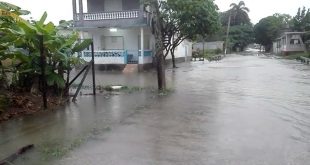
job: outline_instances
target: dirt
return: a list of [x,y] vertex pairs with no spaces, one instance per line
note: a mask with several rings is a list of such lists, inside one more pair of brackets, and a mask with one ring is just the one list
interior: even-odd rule
[[[42,97],[41,95],[34,95],[29,93],[17,92],[19,93],[5,91],[7,92],[0,92],[2,93],[6,93],[1,96],[3,96],[8,100],[7,105],[1,106],[4,108],[0,110],[0,123],[4,121],[5,121],[23,116],[28,115],[34,115],[34,114],[46,111],[45,109],[44,111]],[[48,97],[48,109],[46,110],[53,110],[60,106],[64,104],[64,99],[62,99],[58,97]]]

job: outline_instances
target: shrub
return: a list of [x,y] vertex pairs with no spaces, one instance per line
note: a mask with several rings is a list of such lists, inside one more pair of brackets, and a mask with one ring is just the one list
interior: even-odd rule
[[0,98],[0,113],[4,112],[9,106],[10,101],[8,97],[6,95],[2,95],[1,93]]

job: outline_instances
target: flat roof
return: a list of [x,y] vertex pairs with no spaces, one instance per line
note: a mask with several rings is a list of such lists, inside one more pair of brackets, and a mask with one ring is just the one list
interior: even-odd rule
[[307,32],[285,32],[283,33],[285,34],[280,37],[275,40],[278,40],[289,34],[305,34]]

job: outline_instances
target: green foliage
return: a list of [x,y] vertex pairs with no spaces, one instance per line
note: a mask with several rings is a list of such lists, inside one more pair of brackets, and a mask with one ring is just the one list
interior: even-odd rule
[[220,30],[218,31],[216,35],[211,35],[204,39],[207,41],[211,41],[226,40],[226,36],[228,23],[229,21],[229,17],[231,18],[229,35],[228,42],[228,48],[234,50],[238,49],[243,50],[246,46],[254,41],[253,26],[250,21],[248,14],[249,10],[245,5],[244,1],[240,1],[238,4],[234,3],[233,3],[229,6],[232,8],[227,11],[220,13],[219,17],[222,26]]
[[193,0],[189,1],[179,0],[170,0],[166,1],[161,1],[161,18],[163,21],[163,38],[165,38],[165,44],[166,52],[173,50],[185,39],[194,39],[198,36],[206,36],[207,34],[211,34],[217,31],[219,27],[219,23],[217,10],[216,6],[212,0]]
[[254,31],[255,39],[257,43],[262,45],[265,46],[267,52],[271,50],[272,46],[272,42],[280,35],[281,31],[282,28],[287,26],[288,22],[288,17],[287,15],[275,14],[276,15],[266,17],[260,20],[254,27]]
[[293,17],[292,22],[293,26],[293,30],[298,31],[309,31],[310,29],[310,9],[305,10],[307,9],[305,7],[301,8],[303,9],[299,8],[297,13],[295,17]]
[[6,108],[8,108],[10,104],[9,98],[5,95],[0,94],[0,114],[6,110]]
[[190,38],[194,38],[198,35],[200,35],[204,36],[208,34],[211,34],[217,31],[219,27],[219,24],[217,8],[213,1],[211,0],[194,0],[190,1],[178,0],[168,0],[168,5],[172,11],[174,11],[175,12],[171,15],[172,19],[176,17],[178,21],[177,25],[180,29],[180,33],[185,35]]
[[[295,31],[305,32],[310,30],[310,9],[307,10],[304,6],[303,9],[299,8],[297,14],[292,18],[290,15],[286,14],[279,14],[277,13],[272,16],[267,17],[262,19],[255,25],[254,30],[256,41],[256,42],[265,46],[266,50],[266,51],[270,51],[272,46],[272,41],[276,39],[281,33],[284,30],[282,29],[286,29],[290,28],[290,30]],[[306,41],[310,39],[310,35],[308,34],[303,35],[303,40]]]
[[[306,9],[305,7],[301,8],[303,9],[299,8],[297,13],[295,17],[294,16],[291,22],[293,31],[307,32],[303,37],[303,41],[306,42],[309,42],[310,40],[310,9]],[[310,45],[308,43],[306,44]]]
[[292,60],[297,59],[295,60],[300,60],[300,57],[308,57],[308,54],[304,52],[300,52],[302,53],[298,53],[290,54],[285,56],[281,56],[281,58]]
[[244,1],[240,1],[238,4],[234,3],[233,3],[230,5],[231,9],[227,11],[221,13],[220,16],[221,23],[223,26],[227,26],[229,21],[228,21],[230,16],[231,18],[230,26],[231,24],[231,26],[247,24],[251,24],[249,16],[248,17],[249,8],[246,7]]
[[21,10],[21,8],[15,5],[5,2],[0,1],[0,9],[13,13],[17,15],[28,15],[30,12],[26,10]]
[[88,39],[87,40],[83,40],[83,42],[75,45],[74,46],[72,50],[74,52],[78,52],[82,51],[89,46],[92,42],[92,40]]
[[229,40],[230,46],[233,50],[237,50],[235,49],[240,48],[241,51],[243,51],[245,47],[249,44],[254,42],[254,37],[253,26],[249,24],[244,24],[246,25],[242,25],[232,26],[230,30]]
[[[59,29],[51,22],[46,23],[47,14],[46,11],[38,21],[32,21],[31,23],[23,20],[16,19],[13,17],[0,17],[0,33],[2,36],[0,39],[0,60],[12,60],[12,65],[5,71],[13,73],[13,83],[23,88],[30,89],[33,84],[33,80],[41,75],[40,52],[40,42],[38,36],[43,35],[43,42],[44,54],[46,57],[47,64],[45,73],[47,78],[47,83],[50,88],[56,87],[63,89],[67,83],[64,78],[64,73],[69,74],[73,66],[83,62],[79,57],[75,56],[75,53],[81,51],[90,45],[91,40],[86,40],[80,43],[78,38],[78,34],[75,32],[67,36],[63,36],[58,34]],[[20,8],[13,5],[4,5],[0,2],[0,8],[6,7],[8,11],[13,12],[20,15],[24,13],[20,9]],[[4,69],[0,64],[0,69]]]

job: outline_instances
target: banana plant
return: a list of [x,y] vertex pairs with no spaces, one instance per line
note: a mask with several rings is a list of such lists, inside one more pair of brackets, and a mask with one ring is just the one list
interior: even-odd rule
[[[62,36],[58,34],[59,29],[51,22],[45,23],[47,16],[46,11],[42,16],[39,21],[34,21],[30,22],[12,17],[12,15],[0,16],[0,60],[10,59],[14,62],[10,69],[17,76],[16,81],[20,82],[16,84],[23,86],[25,81],[30,82],[41,75],[40,58],[40,43],[38,36],[43,36],[43,41],[44,53],[46,57],[47,63],[45,70],[45,74],[47,78],[47,85],[50,87],[56,87],[60,89],[64,89],[68,83],[70,72],[74,66],[83,62],[84,61],[75,55],[76,53],[85,49],[91,44],[92,40],[84,40],[83,42],[79,42],[79,36],[77,32],[72,32],[72,34],[67,36]],[[7,4],[0,2],[0,10],[5,10],[11,12],[17,16],[28,13],[13,5]],[[65,72],[67,75],[66,81],[64,77]]]

